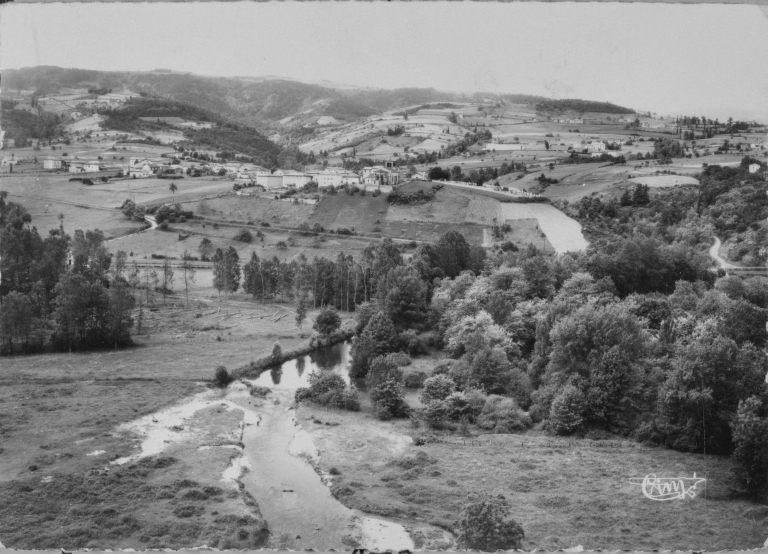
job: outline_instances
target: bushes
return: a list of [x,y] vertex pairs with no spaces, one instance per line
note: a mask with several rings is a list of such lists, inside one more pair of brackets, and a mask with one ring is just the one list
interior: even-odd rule
[[530,418],[517,404],[513,399],[495,395],[491,395],[487,399],[481,413],[478,418],[478,426],[487,431],[493,431],[496,433],[508,433],[521,432],[530,428],[532,423]]
[[571,385],[567,385],[553,401],[551,407],[549,417],[549,428],[558,435],[565,435],[570,434],[577,430],[583,424],[586,407],[584,395],[579,389]]
[[451,378],[445,375],[439,375],[428,378],[424,381],[424,385],[421,392],[420,400],[422,404],[427,405],[444,400],[456,390],[456,384]]
[[407,417],[409,412],[408,406],[404,400],[404,395],[402,386],[396,379],[389,379],[380,383],[372,389],[370,394],[371,400],[376,410],[377,417],[382,420],[388,420],[394,417]]
[[426,374],[421,371],[415,373],[411,373],[405,376],[403,384],[407,388],[422,388],[424,383],[426,379]]
[[508,550],[521,548],[524,532],[520,524],[510,518],[510,507],[504,495],[492,496],[488,492],[475,495],[471,495],[469,501],[463,508],[459,517],[459,533],[457,539],[457,546],[461,549],[474,549],[493,552],[500,550]]
[[253,236],[251,232],[246,229],[242,229],[237,232],[233,238],[233,240],[241,242],[250,243],[253,241]]
[[227,370],[225,366],[219,366],[215,369],[214,380],[214,385],[221,388],[226,388],[232,379]]
[[333,408],[344,409],[352,411],[359,411],[360,407],[359,397],[359,393],[353,385],[347,386],[341,376],[336,373],[320,371],[321,372],[313,371],[308,377],[310,388],[299,388],[295,394],[295,401],[300,402],[307,399],[310,399],[316,402]]

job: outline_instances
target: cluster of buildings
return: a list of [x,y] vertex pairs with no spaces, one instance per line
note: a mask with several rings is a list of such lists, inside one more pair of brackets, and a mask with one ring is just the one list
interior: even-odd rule
[[581,118],[574,118],[572,119],[552,119],[553,122],[558,123],[579,124],[583,124],[585,119]]

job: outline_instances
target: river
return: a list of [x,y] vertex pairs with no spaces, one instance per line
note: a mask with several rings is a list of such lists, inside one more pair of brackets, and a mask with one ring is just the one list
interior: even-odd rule
[[[239,481],[257,502],[276,544],[283,542],[293,549],[343,549],[357,546],[373,550],[391,550],[414,549],[414,543],[406,527],[428,528],[425,524],[371,517],[364,513],[347,508],[332,495],[325,476],[318,468],[319,454],[309,434],[296,422],[293,398],[296,389],[308,385],[308,376],[313,371],[333,371],[349,382],[350,345],[346,341],[285,362],[279,369],[262,373],[258,378],[231,384],[223,396],[221,391],[210,389],[196,395],[179,404],[123,425],[123,429],[142,436],[141,451],[112,463],[121,464],[161,452],[175,442],[190,439],[179,432],[171,433],[169,428],[180,426],[197,412],[217,403],[225,403],[232,409],[242,410],[241,439],[244,447],[221,476],[224,481]],[[269,387],[272,391],[264,398],[250,396],[248,384]]]

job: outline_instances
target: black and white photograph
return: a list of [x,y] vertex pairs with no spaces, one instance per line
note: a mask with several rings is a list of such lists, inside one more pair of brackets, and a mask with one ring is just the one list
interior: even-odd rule
[[768,547],[768,8],[759,5],[596,2],[284,2],[8,3],[0,10],[0,553],[291,551],[409,554],[416,551],[659,552],[745,551]]

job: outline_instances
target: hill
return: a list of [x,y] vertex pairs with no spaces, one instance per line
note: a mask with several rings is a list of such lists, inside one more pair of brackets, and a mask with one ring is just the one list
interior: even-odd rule
[[563,99],[561,100],[546,100],[536,104],[536,109],[542,112],[562,112],[566,111],[587,112],[603,113],[626,114],[634,114],[635,110],[617,105],[607,102],[599,102],[586,100],[572,99]]
[[[267,166],[277,166],[282,149],[265,138],[253,128],[228,121],[218,114],[190,103],[160,98],[136,98],[128,100],[121,108],[102,111],[106,118],[102,126],[107,129],[128,132],[146,131],[166,129],[174,125],[163,118],[181,118],[186,121],[205,123],[213,123],[213,126],[202,128],[185,128],[184,135],[193,144],[207,147],[219,151],[239,152],[253,158],[256,163]],[[148,118],[156,118],[155,122]]]

